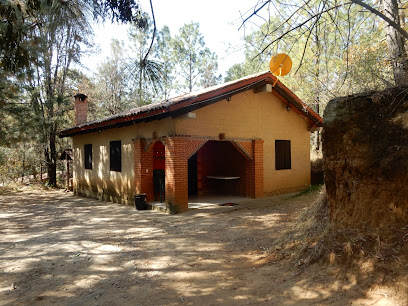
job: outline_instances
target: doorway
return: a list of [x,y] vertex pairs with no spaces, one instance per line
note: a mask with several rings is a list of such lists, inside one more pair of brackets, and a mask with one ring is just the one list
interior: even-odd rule
[[188,161],[188,195],[191,196],[196,196],[198,193],[198,180],[197,153],[195,153]]
[[165,148],[164,144],[160,141],[156,141],[153,147],[153,188],[154,200],[162,203],[165,199]]
[[[245,179],[246,159],[240,151],[229,141],[219,141],[211,140],[206,143],[197,152],[192,160],[191,173],[192,180],[191,187],[199,196],[204,195],[215,196],[219,195],[226,196],[245,196]],[[189,162],[189,192],[190,190],[190,160]]]

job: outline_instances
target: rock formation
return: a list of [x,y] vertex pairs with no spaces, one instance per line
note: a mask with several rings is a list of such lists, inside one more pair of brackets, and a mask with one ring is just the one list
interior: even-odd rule
[[379,229],[389,226],[408,226],[408,87],[398,87],[379,92],[374,92],[335,99],[329,102],[324,114],[324,126],[322,135],[324,162],[324,173],[330,211],[330,219],[336,228],[360,228]]

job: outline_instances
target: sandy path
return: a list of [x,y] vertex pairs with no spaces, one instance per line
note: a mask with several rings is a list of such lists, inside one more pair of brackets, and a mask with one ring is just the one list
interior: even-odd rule
[[274,239],[283,232],[291,228],[300,210],[317,195],[311,194],[294,198],[286,195],[248,202],[235,211],[225,207],[204,213],[195,212],[173,216],[153,211],[139,212],[130,207],[78,197],[59,191],[32,190],[0,197],[0,305],[53,304],[86,305],[245,305],[305,305],[328,304],[336,305],[363,304],[393,305],[392,299],[383,292],[362,288],[356,279],[337,281],[330,271],[315,265],[302,272],[297,268],[267,259],[268,249]]

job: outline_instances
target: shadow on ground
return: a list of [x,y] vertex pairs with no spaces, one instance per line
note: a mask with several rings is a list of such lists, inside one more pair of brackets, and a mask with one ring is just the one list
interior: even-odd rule
[[392,301],[385,291],[372,292],[373,281],[359,277],[337,280],[331,270],[316,265],[304,270],[279,262],[268,260],[269,248],[274,240],[285,231],[290,230],[301,209],[316,196],[310,194],[299,197],[281,196],[258,200],[252,200],[238,208],[204,212],[198,211],[183,215],[173,216],[154,211],[135,211],[133,207],[98,201],[74,196],[70,193],[34,190],[29,192],[11,194],[0,197],[0,305],[22,304],[118,305],[135,304],[139,305],[218,304],[231,305],[264,304],[289,305],[308,305],[325,304],[344,305],[353,303],[364,304]]

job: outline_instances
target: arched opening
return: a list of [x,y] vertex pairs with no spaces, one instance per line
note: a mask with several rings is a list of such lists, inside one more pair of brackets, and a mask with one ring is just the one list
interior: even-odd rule
[[154,201],[164,202],[165,198],[165,148],[164,144],[160,141],[156,141],[153,147],[153,187]]
[[220,196],[245,196],[245,176],[246,158],[228,141],[208,141],[188,160],[188,186],[189,196]]

